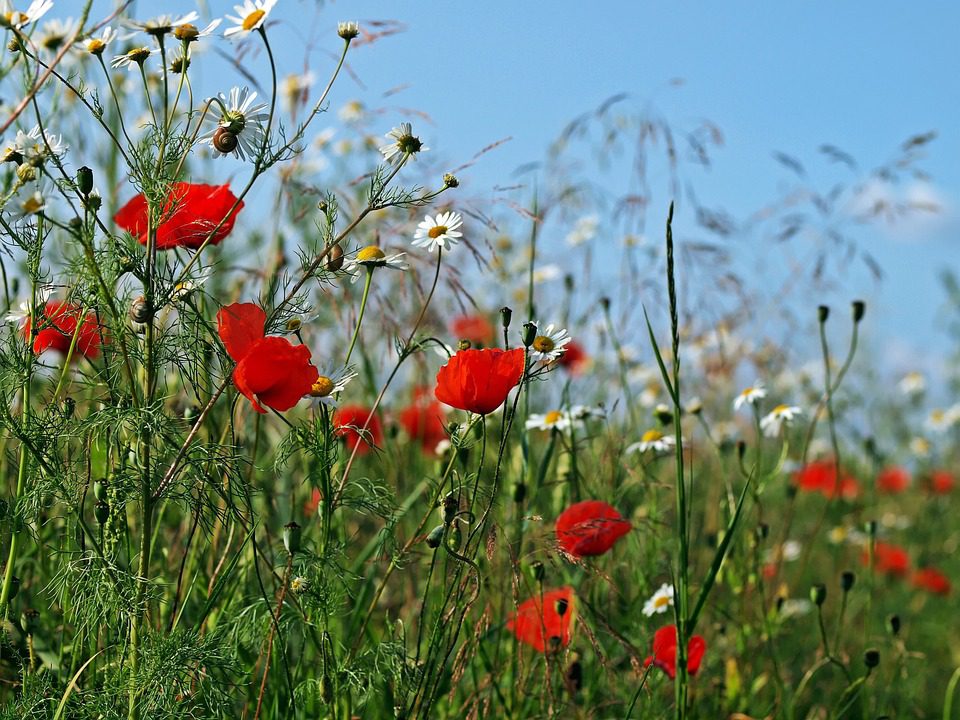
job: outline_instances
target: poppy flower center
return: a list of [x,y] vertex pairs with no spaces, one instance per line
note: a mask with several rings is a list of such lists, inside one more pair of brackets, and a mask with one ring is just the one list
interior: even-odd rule
[[555,348],[555,343],[551,338],[542,335],[535,338],[532,345],[535,350],[539,352],[545,353],[553,351]]
[[334,388],[334,382],[328,377],[321,375],[313,385],[311,391],[311,395],[314,397],[325,397],[330,395]]
[[642,435],[641,440],[644,442],[653,442],[661,440],[663,438],[663,434],[656,430],[652,429],[647,431]]
[[363,263],[363,262],[378,261],[383,260],[386,256],[384,252],[377,246],[369,246],[360,250],[357,254],[357,261]]
[[242,25],[243,30],[248,31],[254,29],[264,16],[267,13],[262,9],[257,9],[251,13],[243,20]]
[[431,239],[435,239],[446,233],[448,230],[447,226],[441,225],[437,225],[437,226],[430,228],[427,234]]
[[545,423],[549,425],[555,424],[562,418],[562,412],[554,410],[549,412],[545,416]]

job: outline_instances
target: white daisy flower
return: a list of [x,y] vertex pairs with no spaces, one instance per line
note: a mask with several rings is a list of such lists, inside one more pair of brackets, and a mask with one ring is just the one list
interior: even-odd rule
[[384,136],[394,142],[379,148],[387,162],[398,161],[409,155],[414,156],[418,153],[428,151],[428,147],[424,146],[418,137],[412,135],[412,124],[405,121]]
[[599,224],[599,218],[595,215],[590,215],[581,218],[575,223],[570,233],[566,236],[566,241],[568,245],[575,247],[579,246],[593,239],[596,235]]
[[673,606],[674,602],[674,586],[664,583],[651,597],[646,600],[642,612],[647,617],[651,617],[655,614],[661,614],[667,612],[669,608]]
[[14,141],[7,145],[0,158],[4,161],[26,162],[30,164],[40,164],[46,159],[53,156],[63,157],[69,148],[62,141],[62,135],[55,135],[47,131],[42,131],[39,126],[34,126],[28,133],[18,130]]
[[201,38],[211,36],[221,23],[223,19],[217,18],[206,25],[203,29],[199,29],[191,23],[185,23],[177,25],[173,31],[174,37],[182,42],[189,43],[197,42]]
[[931,449],[931,443],[926,439],[920,436],[914,436],[909,442],[909,448],[912,453],[919,458],[925,458],[929,456]]
[[59,50],[67,39],[73,34],[76,24],[73,19],[62,20],[58,18],[49,21],[44,24],[36,40],[37,44],[41,49],[54,53]]
[[174,302],[184,300],[208,281],[212,275],[212,268],[208,267],[203,270],[195,277],[187,279],[177,284],[173,289],[171,293],[171,298]]
[[101,55],[109,44],[117,37],[117,32],[110,26],[105,26],[99,37],[92,37],[87,40],[86,44],[86,48],[89,53],[95,55]]
[[331,366],[320,366],[319,371],[320,375],[313,385],[309,395],[321,404],[329,406],[336,406],[337,397],[346,387],[353,378],[357,377],[357,373],[347,367],[335,368]]
[[597,418],[598,419],[607,417],[605,411],[600,407],[591,407],[580,405],[573,405],[568,411],[569,415],[575,420],[579,420],[581,421],[593,418]]
[[[346,123],[356,122],[363,118],[365,111],[363,103],[358,100],[352,100],[345,104],[338,112],[339,119]],[[393,137],[393,134],[386,137]]]
[[930,432],[938,434],[943,434],[954,425],[957,419],[957,415],[949,410],[951,409],[933,408],[930,412],[925,422],[925,426]]
[[409,269],[409,265],[403,260],[405,253],[400,253],[388,255],[378,246],[367,246],[359,251],[345,263],[343,270],[352,276],[351,282],[355,283],[363,274],[364,269],[370,272],[375,268],[385,267],[391,269],[402,271]]
[[53,0],[35,0],[29,5],[27,10],[23,12],[18,11],[13,8],[8,0],[4,0],[0,6],[0,17],[4,20],[6,25],[11,26],[17,29],[21,29],[26,25],[37,21],[53,7]]
[[926,389],[926,381],[924,376],[919,372],[914,371],[906,374],[898,383],[898,389],[903,395],[910,396],[921,395]]
[[452,211],[443,213],[439,213],[434,217],[427,215],[419,224],[412,242],[412,246],[425,248],[431,251],[438,249],[448,249],[457,244],[462,236],[462,232],[458,231],[462,224],[462,216],[458,213]]
[[179,26],[191,23],[199,17],[198,11],[192,11],[178,18],[168,14],[161,15],[146,21],[142,21],[128,20],[125,22],[129,27],[141,30],[154,37],[161,37],[173,31]]
[[560,328],[554,324],[549,324],[542,333],[538,332],[529,348],[529,355],[532,362],[541,362],[545,364],[553,361],[560,357],[565,351],[565,347],[572,339],[565,328]]
[[674,436],[670,435],[664,435],[661,431],[654,429],[650,429],[643,433],[639,442],[632,444],[626,448],[626,453],[639,452],[644,453],[650,451],[657,453],[663,453],[672,450],[676,444],[676,440]]
[[779,614],[781,618],[788,619],[805,615],[810,613],[813,609],[813,603],[809,599],[799,598],[791,598],[784,600],[779,609]]
[[740,409],[744,404],[753,405],[759,400],[766,396],[766,391],[762,383],[758,381],[751,386],[746,388],[735,398],[733,406],[735,411]]
[[768,414],[760,420],[760,427],[766,437],[775,437],[779,435],[783,426],[790,426],[792,423],[802,412],[801,408],[794,406],[790,406],[782,404],[777,406]]
[[527,430],[535,429],[544,431],[553,430],[563,431],[574,425],[574,421],[569,412],[557,410],[553,410],[543,414],[530,414],[525,424]]
[[283,102],[284,108],[288,113],[292,113],[297,107],[306,103],[308,99],[308,91],[315,82],[316,78],[312,72],[304,73],[292,73],[287,75],[282,82],[281,87],[281,98]]
[[337,32],[340,37],[346,40],[351,40],[357,37],[360,31],[358,22],[352,21],[347,22],[339,22]]
[[534,269],[533,278],[534,284],[540,284],[558,279],[563,275],[560,265],[552,264],[548,264]]
[[14,208],[14,213],[21,218],[42,213],[47,207],[47,203],[39,191],[36,191],[24,199],[20,200]]
[[[11,310],[5,318],[7,322],[14,323],[21,328],[31,316],[31,301],[28,299],[20,303],[17,310]],[[37,288],[36,295],[37,307],[45,306],[48,300],[53,293],[54,288],[47,286],[42,286]]]
[[111,63],[111,67],[116,69],[125,68],[132,72],[139,71],[142,67],[144,62],[152,55],[159,53],[159,48],[152,49],[145,47],[138,47],[130,50],[126,53],[115,57]]
[[217,158],[231,154],[244,161],[248,154],[252,159],[259,153],[265,129],[265,124],[269,117],[266,103],[253,104],[258,94],[246,88],[233,87],[228,97],[219,92],[220,104],[214,102],[212,106],[219,106],[220,112],[205,115],[205,121],[214,124],[213,130],[199,140],[198,142],[211,145]]
[[255,30],[262,27],[271,11],[276,4],[277,0],[244,0],[243,4],[233,6],[237,16],[226,15],[227,19],[232,21],[236,24],[224,32],[224,37],[234,37],[242,40]]

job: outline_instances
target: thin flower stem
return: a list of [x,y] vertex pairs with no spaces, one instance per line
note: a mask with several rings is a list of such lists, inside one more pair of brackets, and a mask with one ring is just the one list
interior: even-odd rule
[[374,267],[367,267],[365,281],[360,308],[356,324],[344,363],[344,367],[348,365],[358,338],[364,316],[374,272]]

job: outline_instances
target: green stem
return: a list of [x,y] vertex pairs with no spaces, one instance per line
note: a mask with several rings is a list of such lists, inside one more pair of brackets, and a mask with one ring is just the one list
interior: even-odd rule
[[347,366],[357,341],[364,315],[367,303],[373,275],[374,271],[374,267],[366,267],[367,272],[362,296],[360,309],[357,321],[348,351],[343,366]]

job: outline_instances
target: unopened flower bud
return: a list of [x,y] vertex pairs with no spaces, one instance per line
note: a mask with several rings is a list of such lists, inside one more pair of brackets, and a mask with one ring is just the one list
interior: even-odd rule
[[509,306],[505,306],[500,309],[501,320],[501,324],[504,329],[509,328],[512,318],[512,310]]
[[300,525],[292,521],[283,527],[283,539],[284,545],[289,554],[293,555],[300,550],[301,544],[302,531]]
[[95,211],[99,210],[102,204],[102,197],[98,192],[94,190],[88,195],[87,200],[88,205],[91,209]]
[[569,607],[569,601],[565,598],[561,598],[556,601],[556,608],[557,614],[561,617],[565,615]]
[[673,421],[673,411],[665,404],[660,403],[654,408],[654,416],[664,426],[671,424]]
[[359,36],[359,26],[357,22],[340,22],[338,25],[338,35],[343,39],[349,41]]
[[825,585],[821,583],[817,583],[812,586],[810,592],[810,598],[812,602],[818,606],[822,606],[826,599],[827,593],[827,589]]
[[537,329],[538,329],[536,323],[530,322],[526,322],[523,326],[521,337],[523,345],[528,348],[532,345],[536,337]]
[[849,592],[853,587],[855,583],[856,577],[854,573],[850,571],[844,571],[841,575],[841,587],[844,592]]
[[22,164],[17,167],[17,176],[20,181],[25,184],[35,181],[37,177],[37,171],[32,165],[25,163]]
[[443,176],[443,183],[446,188],[457,188],[459,185],[459,181],[457,177],[452,174],[448,173]]
[[435,549],[439,547],[442,541],[445,527],[444,525],[438,525],[429,533],[426,539],[426,543],[430,548]]
[[893,614],[888,617],[887,622],[887,627],[891,635],[895,637],[899,635],[901,627],[901,620],[898,614]]
[[186,42],[191,42],[196,41],[199,37],[199,31],[197,27],[189,23],[185,23],[174,28],[173,35],[179,40]]
[[865,312],[865,305],[864,301],[860,300],[855,300],[852,304],[852,311],[853,319],[854,323],[859,323],[863,319]]
[[602,296],[599,300],[601,307],[605,312],[609,311],[611,303],[610,298],[606,296]]
[[37,628],[40,614],[35,608],[27,608],[21,615],[21,625],[25,633],[29,635],[34,634]]
[[93,486],[93,494],[97,501],[107,501],[108,498],[109,482],[106,478],[101,478],[94,481]]
[[524,502],[526,497],[527,492],[527,488],[525,483],[521,482],[517,482],[513,488],[513,499],[515,503],[520,504]]
[[459,509],[459,501],[456,495],[452,492],[447,494],[442,503],[442,516],[444,524],[448,525],[452,523]]
[[864,663],[866,667],[872,669],[878,666],[880,662],[880,654],[878,650],[872,648],[866,650],[864,654]]
[[94,511],[95,517],[98,523],[102,526],[108,521],[110,513],[110,506],[105,500],[101,500],[95,504]]
[[67,397],[64,401],[64,415],[67,420],[73,417],[76,407],[76,401],[71,397]]
[[544,579],[545,575],[545,567],[541,561],[537,561],[533,563],[532,567],[534,578],[538,583],[542,583]]
[[876,520],[870,520],[865,524],[865,528],[867,533],[870,538],[875,538],[877,534],[878,524]]
[[830,311],[829,307],[821,304],[818,308],[818,320],[821,324],[826,322],[829,316]]
[[78,169],[76,177],[76,181],[78,189],[83,196],[89,195],[93,188],[93,172],[88,166],[83,166]]

